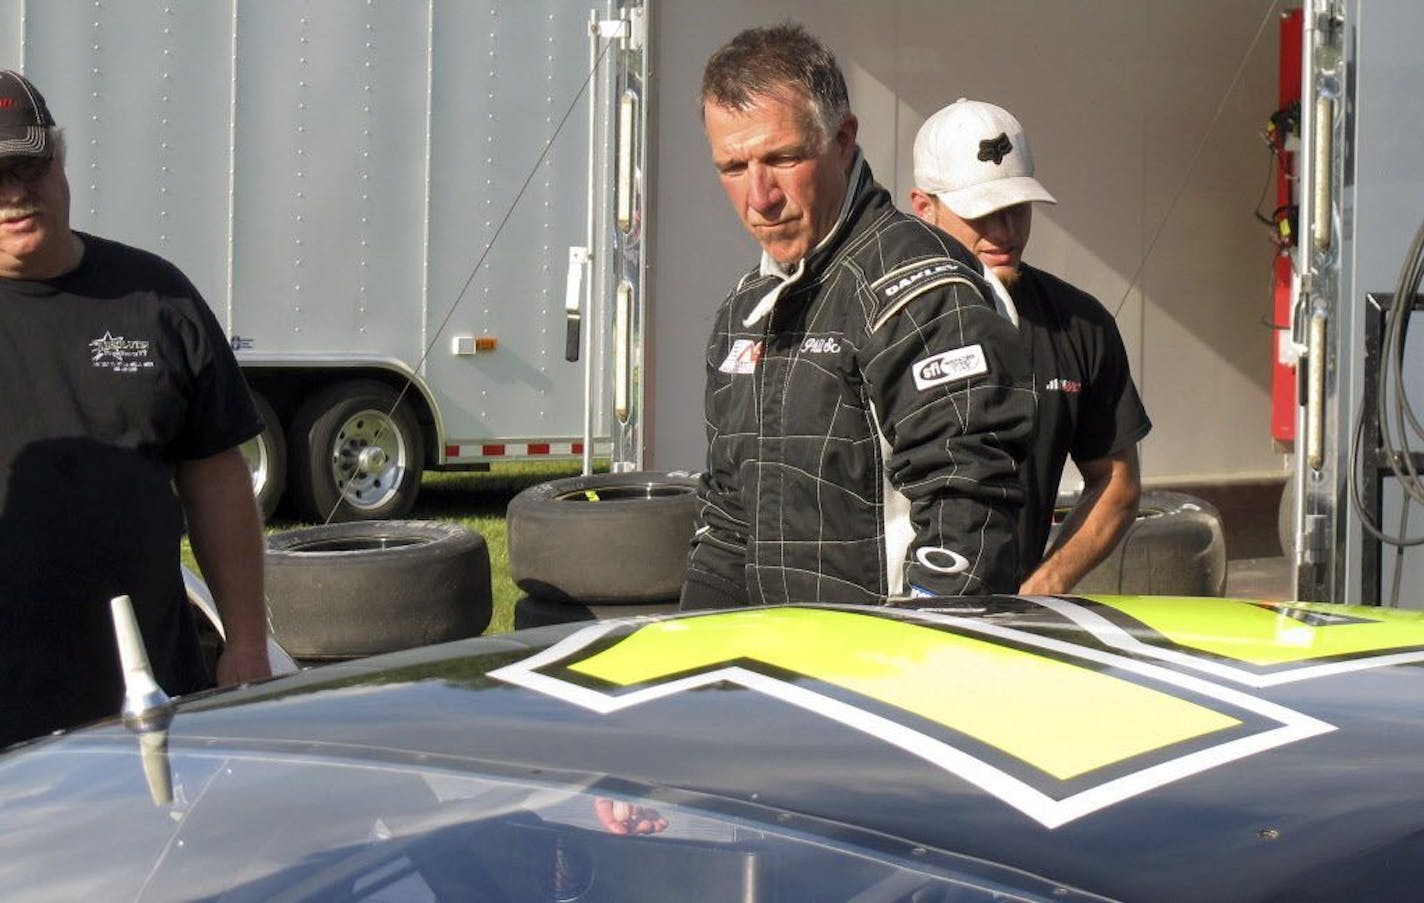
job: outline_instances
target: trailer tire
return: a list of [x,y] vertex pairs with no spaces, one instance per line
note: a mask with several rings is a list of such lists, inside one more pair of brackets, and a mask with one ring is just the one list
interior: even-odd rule
[[1109,556],[1075,585],[1072,592],[1083,594],[1221,596],[1225,591],[1227,566],[1222,518],[1216,508],[1204,500],[1188,494],[1168,491],[1145,491],[1142,496],[1137,517]]
[[564,478],[528,487],[513,498],[506,511],[510,573],[516,585],[528,595],[553,602],[634,604],[664,602],[678,598],[685,574],[688,551],[694,528],[696,479],[684,474],[660,472],[633,472]]
[[422,432],[409,406],[392,387],[374,380],[352,380],[327,386],[304,401],[293,416],[289,438],[290,499],[302,519],[318,523],[399,518],[410,510],[419,491],[424,459]]
[[644,603],[626,604],[592,605],[564,602],[531,596],[522,596],[515,602],[513,624],[516,630],[582,621],[591,621],[615,618],[671,613],[677,610],[677,602],[657,604]]
[[270,519],[277,507],[286,488],[287,470],[287,448],[282,425],[275,411],[263,395],[254,391],[251,395],[254,405],[264,424],[263,431],[240,446],[252,477],[254,494],[263,521]]
[[300,528],[273,533],[267,538],[266,583],[272,631],[282,647],[299,660],[343,659],[389,652],[479,635],[487,628],[493,608],[488,548],[482,535],[459,524],[428,521],[368,521]]

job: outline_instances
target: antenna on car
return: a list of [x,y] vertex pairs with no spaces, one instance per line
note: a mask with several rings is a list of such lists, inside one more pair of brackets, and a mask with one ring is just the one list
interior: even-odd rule
[[167,753],[168,728],[173,716],[173,704],[154,677],[129,596],[121,595],[111,599],[111,609],[125,689],[121,713],[125,724],[139,739],[141,761],[152,799],[159,807],[173,802],[172,776]]

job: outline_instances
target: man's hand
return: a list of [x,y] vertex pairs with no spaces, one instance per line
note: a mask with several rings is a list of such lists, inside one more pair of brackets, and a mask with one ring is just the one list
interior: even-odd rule
[[226,634],[226,644],[217,664],[216,682],[224,685],[271,676],[266,653],[267,617],[263,588],[264,542],[247,464],[237,447],[208,458],[179,462],[175,478],[185,512],[191,544],[200,569],[211,590]]
[[1131,525],[1136,515],[1141,489],[1136,448],[1132,446],[1122,452],[1093,461],[1075,462],[1084,479],[1084,488],[1079,501],[1061,526],[1054,546],[1035,570],[1022,583],[1019,593],[1023,595],[1045,595],[1066,593],[1095,566],[1106,558]]
[[668,821],[659,814],[657,810],[636,804],[600,797],[595,800],[594,809],[595,814],[602,826],[610,833],[622,835],[647,834],[660,833],[668,827]]
[[271,668],[265,645],[258,648],[225,646],[219,656],[216,666],[216,681],[218,686],[225,686],[262,679],[272,676]]

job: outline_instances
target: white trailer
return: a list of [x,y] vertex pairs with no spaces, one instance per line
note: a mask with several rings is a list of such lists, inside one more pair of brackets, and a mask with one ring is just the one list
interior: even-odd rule
[[[995,101],[1013,110],[1032,135],[1039,176],[1061,203],[1037,209],[1027,258],[1095,294],[1116,314],[1154,429],[1141,448],[1144,482],[1159,489],[1286,481],[1294,462],[1271,438],[1271,379],[1277,344],[1271,288],[1276,239],[1254,216],[1269,185],[1272,152],[1260,135],[1278,104],[1277,20],[1293,3],[1282,0],[1002,0],[994,4],[832,0],[236,0],[190,3],[128,0],[0,0],[0,65],[24,67],[69,128],[76,225],[164,253],[190,273],[228,328],[254,387],[273,402],[292,449],[292,489],[357,477],[346,497],[357,513],[379,516],[409,503],[404,479],[420,467],[468,467],[522,455],[600,455],[616,469],[700,469],[705,451],[701,413],[703,347],[718,300],[757,255],[716,185],[695,104],[706,56],[742,27],[795,18],[834,48],[848,77],[863,149],[878,178],[902,201],[912,186],[910,146],[923,119],[960,95]],[[1331,518],[1347,508],[1340,465],[1312,483],[1296,530],[1317,567],[1359,531]],[[1311,17],[1350,23],[1343,33],[1406,39],[1421,16],[1409,0],[1376,3],[1318,0]],[[1347,446],[1353,387],[1325,420],[1329,456]],[[1388,81],[1393,59],[1371,45],[1374,62],[1354,60],[1340,70]],[[1347,233],[1336,248],[1370,247],[1395,260],[1403,240],[1354,242]],[[578,363],[564,360],[570,310],[583,328]],[[1380,194],[1414,210],[1417,192],[1397,191],[1389,162]],[[1354,314],[1338,322],[1339,348],[1359,348]],[[1337,211],[1342,227],[1361,222],[1359,207]],[[1402,89],[1397,102],[1412,113],[1419,100]],[[309,486],[306,506],[324,514]]]
[[641,154],[641,3],[481,0],[450,3],[249,0],[191,3],[0,0],[0,66],[23,69],[42,90],[67,135],[75,226],[159,252],[185,270],[218,315],[271,425],[248,449],[260,495],[269,507],[284,489],[305,519],[390,517],[409,509],[425,468],[461,469],[520,459],[611,457],[623,469],[635,447],[630,355],[641,302],[641,196],[632,189]]

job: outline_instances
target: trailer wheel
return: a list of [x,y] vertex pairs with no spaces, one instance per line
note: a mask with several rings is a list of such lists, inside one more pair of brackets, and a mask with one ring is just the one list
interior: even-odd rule
[[690,476],[663,472],[630,472],[558,479],[526,488],[512,499],[507,510],[507,533],[511,577],[519,588],[530,596],[559,603],[642,603],[665,602],[679,597],[694,526],[696,479]]
[[269,535],[265,559],[268,602],[274,636],[298,660],[342,659],[394,651],[479,635],[488,625],[493,610],[488,546],[480,534],[458,524],[421,521],[373,521],[298,528]]
[[253,489],[262,518],[265,522],[272,516],[286,488],[287,466],[287,448],[281,423],[275,411],[263,395],[252,391],[252,400],[264,423],[263,431],[240,446],[241,451],[252,475]]
[[397,518],[410,510],[418,493],[424,461],[421,432],[410,408],[391,387],[373,380],[355,380],[331,385],[308,398],[297,410],[291,423],[289,468],[291,499],[301,518],[318,523]]
[[1073,593],[1090,594],[1221,596],[1225,590],[1227,564],[1222,519],[1216,508],[1201,498],[1183,493],[1164,491],[1144,491],[1139,506],[1139,513],[1121,541],[1105,560],[1081,579],[1073,589]]

